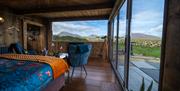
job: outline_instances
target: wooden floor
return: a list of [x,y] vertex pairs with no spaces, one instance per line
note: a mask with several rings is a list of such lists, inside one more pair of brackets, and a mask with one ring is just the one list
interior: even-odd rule
[[89,61],[88,65],[86,67],[88,74],[86,77],[84,71],[80,71],[82,70],[79,68],[75,69],[75,72],[73,78],[69,83],[65,85],[65,87],[61,90],[59,91],[121,91],[119,86],[117,85],[117,81],[109,63],[107,61],[100,59],[91,58]]

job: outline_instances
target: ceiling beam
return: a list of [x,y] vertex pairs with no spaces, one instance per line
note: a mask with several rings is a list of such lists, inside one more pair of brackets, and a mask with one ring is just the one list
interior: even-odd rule
[[108,20],[109,16],[110,15],[101,15],[99,16],[88,16],[74,17],[63,17],[48,19],[48,20],[52,22],[55,21],[53,22],[58,21],[78,21],[91,20]]
[[117,15],[118,11],[122,6],[125,1],[126,0],[117,0],[115,3],[115,4],[110,15],[109,19],[110,21],[115,17],[113,16]]
[[14,10],[16,14],[20,14],[24,15],[29,14],[42,13],[57,12],[73,11],[86,10],[101,9],[109,8],[113,8],[114,3],[104,3],[102,4],[98,4],[86,5],[74,6],[60,7],[53,7],[49,8],[51,7],[35,8],[35,7],[28,10],[22,10],[24,9],[20,10]]

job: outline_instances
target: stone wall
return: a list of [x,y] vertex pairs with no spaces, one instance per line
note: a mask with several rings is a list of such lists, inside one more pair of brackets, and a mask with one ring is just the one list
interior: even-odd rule
[[164,74],[163,81],[162,91],[180,91],[180,0],[168,0],[168,9],[167,24],[167,28],[166,33],[167,31],[166,39],[165,56]]

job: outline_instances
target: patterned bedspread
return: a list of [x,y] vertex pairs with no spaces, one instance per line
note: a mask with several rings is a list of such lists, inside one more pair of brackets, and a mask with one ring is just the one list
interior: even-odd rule
[[68,71],[69,67],[68,65],[63,59],[49,56],[34,55],[18,54],[2,54],[1,53],[0,58],[4,58],[17,60],[21,61],[19,60],[24,61],[29,61],[29,60],[31,61],[43,63],[49,64],[51,66],[53,73],[53,78],[55,79],[62,75],[63,74],[67,71]]
[[42,88],[46,86],[51,80],[53,80],[52,68],[48,64],[35,62],[27,61],[21,61],[6,59],[0,59],[0,91],[38,91]]

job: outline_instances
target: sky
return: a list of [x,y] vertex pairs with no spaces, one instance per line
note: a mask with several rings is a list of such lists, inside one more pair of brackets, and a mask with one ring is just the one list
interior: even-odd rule
[[107,22],[109,21],[105,20],[92,20],[94,21],[90,20],[92,21],[78,21],[62,22],[53,22],[52,28],[53,32],[53,34],[59,34],[61,32],[65,32],[63,31],[68,32],[73,34],[77,34],[81,36],[85,36],[96,35],[103,36],[107,35]]
[[[164,6],[164,0],[133,0],[132,13],[131,32],[132,33],[142,33],[161,37],[162,35],[163,14]],[[107,20],[96,20],[94,21],[81,21],[63,22],[53,22],[53,34],[57,34],[63,31],[69,32],[74,34],[78,34],[82,36],[96,35],[103,36],[107,34]],[[124,36],[125,35],[126,21],[126,1],[125,3],[120,10],[120,20],[119,27],[120,25],[119,33],[120,36]],[[117,26],[113,27],[116,28]],[[116,20],[115,22],[117,22]]]
[[[164,5],[164,0],[133,0],[132,7],[132,13],[131,30],[131,34],[134,33],[140,33],[162,37],[162,29],[163,21]],[[126,23],[126,6],[126,1],[125,3],[120,10],[120,22],[119,27],[120,25],[120,34],[118,35],[123,36],[125,35]]]

